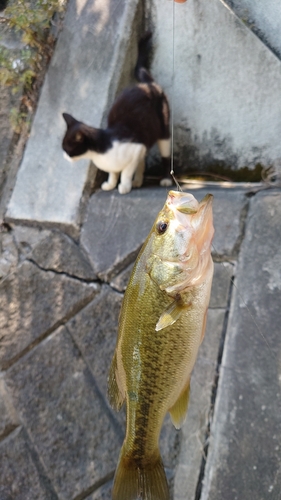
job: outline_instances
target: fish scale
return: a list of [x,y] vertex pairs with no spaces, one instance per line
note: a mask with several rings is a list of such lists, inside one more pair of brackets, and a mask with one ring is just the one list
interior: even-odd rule
[[187,411],[190,377],[204,333],[213,272],[213,263],[211,257],[211,243],[213,235],[212,212],[212,196],[208,195],[199,204],[191,194],[170,191],[165,204],[158,216],[136,261],[124,298],[120,314],[118,338],[109,376],[109,401],[118,410],[126,400],[127,416],[126,434],[115,475],[112,500],[169,500],[168,486],[159,450],[159,436],[165,415],[169,411],[174,424],[178,429],[183,422]]

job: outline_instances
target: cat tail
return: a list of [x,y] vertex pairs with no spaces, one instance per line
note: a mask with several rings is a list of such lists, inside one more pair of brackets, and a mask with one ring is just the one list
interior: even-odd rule
[[144,34],[139,41],[138,46],[138,55],[137,62],[135,68],[135,77],[139,82],[144,83],[150,83],[154,81],[153,76],[148,72],[149,62],[151,49],[151,45],[152,32],[149,31]]
[[159,453],[156,461],[143,467],[139,466],[128,458],[125,458],[121,449],[120,457],[115,474],[112,495],[112,500],[169,500],[170,498],[168,485],[162,461]]

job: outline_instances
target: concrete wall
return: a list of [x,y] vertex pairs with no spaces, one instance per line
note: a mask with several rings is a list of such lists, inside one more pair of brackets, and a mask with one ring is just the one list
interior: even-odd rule
[[[253,168],[259,163],[266,165],[277,163],[281,153],[281,62],[221,0],[188,0],[184,5],[167,0],[153,0],[152,16],[155,34],[155,51],[152,70],[155,77],[167,92],[170,102],[174,101],[175,159],[183,168],[205,169],[212,163],[229,166],[234,170],[246,166]],[[174,65],[175,69],[174,86],[172,85],[173,65],[173,8],[174,10]]]
[[280,35],[281,31],[281,4],[280,0],[260,0],[256,1],[252,0],[226,0],[226,2],[235,12],[262,40],[266,44],[281,58],[281,39]]

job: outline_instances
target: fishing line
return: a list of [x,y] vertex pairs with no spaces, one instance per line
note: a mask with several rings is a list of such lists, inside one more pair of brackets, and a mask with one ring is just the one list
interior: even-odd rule
[[175,67],[175,0],[172,0],[173,11],[172,12],[172,81],[171,104],[171,167],[170,174],[175,183],[177,187],[178,191],[182,191],[182,189],[175,177],[174,168],[174,89]]

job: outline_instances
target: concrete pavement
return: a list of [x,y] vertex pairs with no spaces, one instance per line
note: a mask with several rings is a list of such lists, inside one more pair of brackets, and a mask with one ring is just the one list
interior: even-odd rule
[[[57,230],[43,230],[18,226],[1,236],[14,244],[13,251],[5,268],[6,276],[0,284],[1,326],[0,360],[1,364],[0,392],[1,396],[0,429],[0,500],[37,499],[81,500],[110,499],[112,479],[124,433],[124,412],[117,414],[109,407],[106,397],[107,374],[115,343],[120,305],[133,260],[166,196],[166,189],[148,186],[134,191],[125,196],[97,191],[90,199],[82,226],[80,240],[76,242]],[[280,465],[281,433],[281,373],[280,362],[281,348],[279,320],[281,284],[280,279],[281,248],[280,241],[280,190],[263,191],[249,198],[249,189],[208,186],[197,190],[188,188],[199,199],[208,191],[214,193],[214,220],[216,232],[214,247],[215,273],[206,334],[192,378],[191,400],[187,420],[181,431],[176,431],[167,416],[161,437],[161,450],[170,483],[171,497],[175,500],[247,499],[251,496],[258,500],[279,499],[281,486]]]

